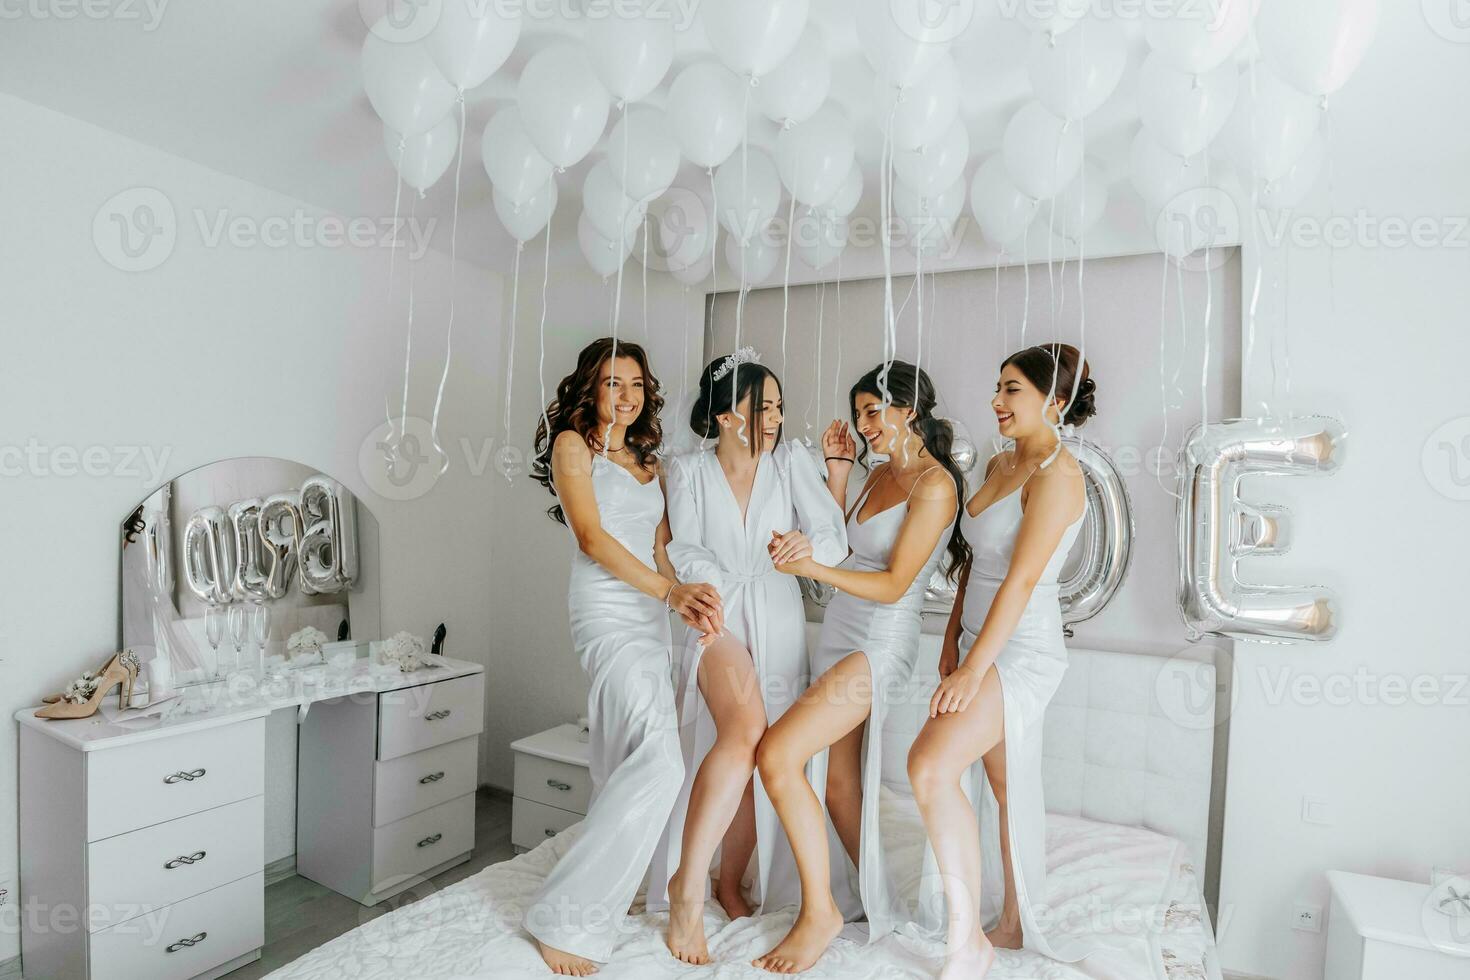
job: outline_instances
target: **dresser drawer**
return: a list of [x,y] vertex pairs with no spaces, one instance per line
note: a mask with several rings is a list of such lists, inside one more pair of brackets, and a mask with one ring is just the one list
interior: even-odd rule
[[511,840],[515,846],[530,850],[583,819],[583,815],[563,810],[531,800],[516,798],[513,803]]
[[513,791],[515,797],[542,803],[564,810],[585,814],[590,806],[592,786],[589,768],[526,754],[516,754]]
[[263,946],[264,939],[263,871],[91,935],[89,941],[90,980],[186,980]]
[[263,794],[265,720],[261,718],[190,734],[156,739],[125,747],[91,752],[86,754],[87,841],[94,841]]
[[474,791],[477,785],[477,759],[478,737],[472,736],[454,742],[375,764],[374,801],[374,826],[382,826]]
[[260,871],[264,867],[263,796],[255,797],[89,844],[87,854],[89,906],[98,912],[88,918],[93,928],[107,927],[148,911],[166,906]]
[[378,719],[378,759],[384,761],[481,733],[484,696],[483,673],[379,694]]
[[474,794],[471,793],[374,830],[371,888],[376,893],[399,883],[406,877],[416,875],[472,849],[474,841]]

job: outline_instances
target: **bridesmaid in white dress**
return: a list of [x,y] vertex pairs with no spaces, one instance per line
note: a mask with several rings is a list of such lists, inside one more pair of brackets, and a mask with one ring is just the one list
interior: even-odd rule
[[[759,772],[794,848],[803,900],[793,928],[775,948],[752,963],[774,973],[798,973],[814,965],[848,919],[867,914],[870,943],[895,928],[905,917],[883,857],[878,820],[882,731],[887,703],[905,688],[917,658],[924,590],[946,550],[955,569],[968,562],[969,550],[954,523],[965,482],[951,454],[953,434],[949,423],[934,416],[935,391],[927,374],[913,365],[895,360],[887,370],[879,366],[858,380],[850,394],[854,425],[865,440],[864,448],[888,456],[888,461],[873,470],[847,520],[850,556],[835,568],[804,558],[777,567],[830,584],[840,591],[828,606],[811,669],[817,680],[769,731],[757,752]],[[807,763],[825,750],[826,760],[816,758],[810,785],[803,773]],[[835,837],[829,835],[822,803],[812,784],[822,791]],[[857,871],[858,895],[849,884],[849,862]]]
[[525,915],[524,924],[554,974],[585,977],[610,957],[622,922],[641,882],[684,778],[670,672],[668,608],[672,608],[701,633],[716,634],[723,627],[718,593],[708,584],[680,584],[664,553],[669,531],[654,452],[660,441],[658,385],[639,346],[604,338],[582,350],[575,372],[563,379],[537,434],[533,475],[559,499],[550,515],[568,525],[576,540],[568,597],[573,644],[589,680],[590,758],[593,798],[579,836],[554,867]]
[[[780,561],[805,557],[833,566],[847,556],[843,514],[816,463],[801,446],[782,442],[782,391],[778,380],[749,347],[715,360],[704,369],[689,422],[699,439],[717,438],[714,450],[701,449],[668,460],[669,557],[681,579],[710,582],[721,594],[726,634],[708,642],[691,629],[683,649],[678,691],[686,780],[655,861],[648,899],[649,911],[670,908],[669,947],[676,957],[695,966],[710,962],[702,922],[715,850],[719,847],[721,863],[714,895],[732,920],[753,914],[741,885],[754,850],[756,860],[753,899],[764,912],[797,904],[799,897],[794,858],[766,792],[753,777],[756,748],[770,721],[778,720],[809,682],[804,611],[796,579],[774,570],[772,544]],[[844,485],[851,464],[827,473]]]
[[[1028,948],[1058,960],[1077,961],[1091,950],[1086,935],[1043,934],[1035,909],[1042,900],[1046,864],[1041,739],[1044,712],[1067,667],[1056,581],[1087,512],[1085,484],[1076,460],[1061,446],[1056,430],[1060,422],[1079,426],[1094,413],[1094,384],[1075,347],[1050,343],[1021,351],[1004,360],[992,404],[1001,435],[1014,440],[1014,448],[991,459],[984,484],[967,503],[960,522],[975,551],[954,606],[940,661],[941,680],[931,700],[929,720],[911,747],[907,769],[932,847],[923,878],[929,893],[920,908],[946,906],[948,957],[942,980],[983,977],[995,959],[995,948]],[[997,923],[987,934],[982,924],[994,920],[996,891],[1003,891]],[[944,903],[935,902],[935,879],[942,883]],[[982,806],[978,826],[971,799]]]

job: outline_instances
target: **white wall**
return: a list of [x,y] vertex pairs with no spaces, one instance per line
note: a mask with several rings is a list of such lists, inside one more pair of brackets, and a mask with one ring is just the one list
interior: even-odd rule
[[[1465,372],[1470,360],[1470,235],[1462,226],[1470,212],[1470,132],[1460,94],[1470,88],[1470,47],[1435,35],[1415,3],[1383,3],[1378,40],[1361,70],[1331,102],[1335,174],[1330,206],[1326,182],[1296,217],[1310,221],[1333,213],[1373,223],[1428,217],[1448,244],[1390,247],[1358,233],[1344,249],[1249,250],[1245,279],[1251,283],[1257,254],[1269,279],[1284,266],[1290,329],[1290,405],[1295,411],[1334,414],[1350,429],[1345,467],[1321,480],[1274,481],[1245,491],[1251,499],[1285,501],[1300,517],[1293,555],[1248,569],[1265,582],[1328,582],[1341,593],[1344,616],[1339,638],[1323,646],[1238,646],[1237,702],[1232,717],[1222,888],[1222,959],[1226,969],[1289,980],[1321,978],[1324,936],[1290,929],[1293,903],[1329,904],[1323,871],[1334,868],[1426,882],[1432,865],[1470,871],[1470,660],[1465,635],[1466,546],[1470,544],[1470,442],[1470,389]],[[1246,372],[1246,404],[1269,397],[1271,373],[1262,354]],[[1327,799],[1333,824],[1320,827],[1301,821],[1302,796]],[[1393,686],[1421,684],[1422,704]],[[1434,434],[1446,422],[1459,425],[1452,433]]]
[[[0,237],[0,291],[4,297],[0,390],[3,516],[7,556],[0,568],[0,709],[7,717],[103,659],[116,638],[118,523],[158,481],[217,458],[269,454],[297,460],[346,482],[381,524],[382,628],[428,634],[439,621],[447,621],[455,655],[487,663],[493,613],[484,596],[494,548],[488,480],[471,475],[461,459],[419,500],[394,503],[375,493],[379,475],[359,467],[359,449],[383,417],[383,393],[401,370],[403,318],[385,302],[387,249],[204,246],[192,221],[195,208],[258,219],[322,214],[309,206],[12,98],[0,96],[0,158],[7,162],[0,198],[7,229]],[[461,436],[480,439],[495,417],[497,330],[505,299],[499,274],[461,264],[458,277],[459,325],[442,422],[446,446]],[[171,256],[151,271],[124,273],[105,262],[93,240],[93,217],[108,198],[135,185],[163,190],[177,211],[178,237]],[[413,412],[427,416],[444,349],[449,262],[432,250],[418,265]],[[0,725],[0,871],[16,869],[16,728]],[[289,840],[290,800],[272,793],[272,859]],[[78,464],[49,452],[64,447],[102,462],[105,476],[67,475]],[[272,724],[272,773],[284,772],[291,749]],[[18,952],[14,935],[0,936],[0,962]],[[32,466],[22,457],[30,444],[48,451]]]

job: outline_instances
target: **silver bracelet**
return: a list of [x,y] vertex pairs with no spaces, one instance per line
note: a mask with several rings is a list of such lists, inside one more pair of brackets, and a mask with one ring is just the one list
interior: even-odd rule
[[670,600],[672,593],[679,583],[676,580],[670,587],[663,600],[666,609],[671,608],[670,604]]

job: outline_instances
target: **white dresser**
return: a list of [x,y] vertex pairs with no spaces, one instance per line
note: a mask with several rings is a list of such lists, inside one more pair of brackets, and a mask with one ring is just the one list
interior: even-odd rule
[[470,855],[474,840],[474,799],[484,694],[482,666],[447,659],[442,665],[409,674],[373,672],[365,665],[329,683],[321,669],[295,672],[289,690],[227,694],[223,686],[190,690],[204,710],[184,711],[173,701],[159,718],[108,710],[88,719],[47,721],[19,711],[20,872],[22,963],[25,977],[76,980],[186,980],[217,977],[257,958],[264,941],[264,807],[266,716],[282,707],[303,709],[298,741],[297,871],[364,903],[376,902]]
[[1435,891],[1430,885],[1330,870],[1327,874],[1332,896],[1329,918],[1324,980],[1466,980],[1470,975],[1470,918],[1453,919],[1433,907]]
[[578,740],[578,725],[565,724],[513,742],[511,748],[514,754],[514,788],[511,841],[517,852],[529,850],[582,819],[588,810],[592,793],[587,742]]

